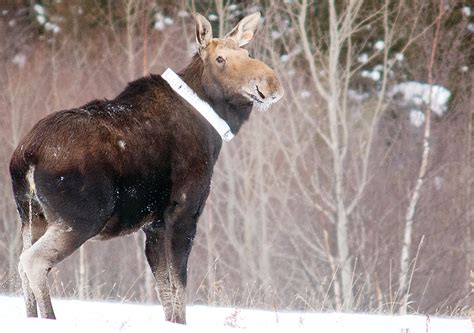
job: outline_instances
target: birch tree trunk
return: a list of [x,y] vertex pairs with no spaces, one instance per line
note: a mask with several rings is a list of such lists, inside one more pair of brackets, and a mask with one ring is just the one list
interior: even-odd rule
[[406,314],[409,301],[410,285],[410,280],[409,275],[411,254],[413,227],[414,219],[417,207],[421,194],[422,187],[424,182],[427,170],[430,150],[431,132],[431,118],[432,112],[431,108],[433,77],[432,76],[437,44],[444,8],[443,0],[439,4],[439,15],[436,22],[434,39],[432,45],[430,60],[428,64],[428,83],[430,86],[430,90],[428,102],[425,113],[425,118],[423,142],[423,149],[421,158],[421,162],[415,186],[411,195],[405,218],[405,222],[400,260],[399,289],[399,294],[402,298],[399,311],[402,315]]

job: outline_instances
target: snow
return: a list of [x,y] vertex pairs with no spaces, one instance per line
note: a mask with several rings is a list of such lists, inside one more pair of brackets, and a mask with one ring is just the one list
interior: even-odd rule
[[46,22],[46,20],[45,16],[41,15],[38,15],[36,18],[39,24],[42,25]]
[[373,69],[375,71],[383,72],[382,71],[384,70],[384,66],[381,64],[376,65]]
[[172,18],[165,16],[159,12],[157,12],[154,17],[155,20],[154,25],[154,29],[160,31],[162,31],[166,29],[166,25],[167,26],[173,25],[174,21]]
[[350,89],[348,91],[348,96],[351,100],[359,103],[364,101],[365,100],[370,96],[369,93],[365,92],[361,92],[356,90]]
[[376,81],[380,80],[381,76],[381,73],[377,70],[373,69],[375,70],[370,71],[366,70],[364,70],[361,72],[361,76],[363,77],[373,79],[371,80]]
[[282,56],[281,54],[280,61],[283,62],[287,62],[289,59],[289,55],[287,54],[283,54]]
[[46,22],[44,26],[46,31],[52,31],[53,33],[57,33],[61,30],[60,29],[56,24],[50,22]]
[[17,65],[21,68],[25,65],[26,61],[26,55],[25,55],[22,53],[18,53],[13,57],[12,62],[13,63]]
[[464,6],[462,9],[463,16],[464,14],[467,18],[468,17],[471,15],[471,8],[467,6]]
[[396,60],[401,62],[402,61],[404,60],[404,54],[399,52],[400,53],[396,53],[395,56],[395,58]]
[[409,114],[410,122],[412,125],[419,128],[420,127],[424,124],[425,118],[425,116],[423,112],[417,109],[412,109]]
[[212,21],[216,21],[218,20],[218,16],[215,14],[209,14],[208,17],[209,20]]
[[154,29],[160,31],[164,30],[165,29],[165,25],[163,21],[159,20],[161,21],[156,21],[154,24]]
[[2,332],[68,333],[99,332],[103,333],[116,332],[147,332],[152,331],[172,333],[181,332],[245,332],[249,333],[264,332],[282,333],[287,332],[352,333],[398,333],[402,332],[455,333],[472,333],[472,325],[468,318],[445,318],[416,315],[400,316],[359,314],[282,312],[201,306],[187,306],[187,326],[165,322],[161,306],[120,303],[105,303],[68,300],[53,300],[57,317],[56,321],[25,317],[23,300],[17,297],[0,296],[0,319]]
[[169,17],[165,17],[164,20],[163,20],[166,25],[171,25],[175,22],[174,21],[173,19]]
[[357,59],[358,62],[364,64],[368,62],[368,54],[366,53],[364,53],[360,55]]
[[45,15],[45,10],[43,6],[39,4],[35,4],[33,7],[34,11],[38,14],[41,15]]
[[379,51],[383,50],[385,45],[385,44],[383,40],[378,40],[374,45],[374,49],[378,50]]
[[178,17],[185,18],[189,16],[190,15],[187,11],[183,10],[180,10],[177,14]]
[[306,99],[310,97],[311,95],[311,93],[309,91],[305,90],[303,90],[300,95],[301,95],[302,100],[303,99]]
[[45,10],[43,6],[39,4],[34,4],[33,8],[36,14],[36,18],[37,22],[41,25],[44,25],[45,30],[53,32],[55,34],[59,32],[60,30],[59,26],[57,24],[47,21],[47,18],[45,14]]
[[[393,97],[401,96],[403,102],[407,104],[412,103],[419,105],[423,103],[426,105],[430,105],[432,111],[440,116],[447,111],[448,102],[451,96],[451,92],[445,88],[439,85],[432,85],[431,89],[429,84],[413,81],[406,81],[398,84],[391,88],[389,95]],[[431,90],[431,97],[430,94],[430,90]]]

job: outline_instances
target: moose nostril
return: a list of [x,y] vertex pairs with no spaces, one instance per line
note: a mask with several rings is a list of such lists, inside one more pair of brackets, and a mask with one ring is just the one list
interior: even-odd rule
[[256,89],[259,95],[262,99],[265,99],[265,95],[259,90],[258,86],[256,86]]

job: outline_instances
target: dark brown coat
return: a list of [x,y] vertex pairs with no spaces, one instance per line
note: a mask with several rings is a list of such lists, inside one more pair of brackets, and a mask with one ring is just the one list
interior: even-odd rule
[[[13,155],[10,166],[14,194],[21,220],[24,247],[19,266],[29,316],[37,316],[37,301],[42,317],[55,318],[46,282],[47,272],[91,238],[107,239],[143,229],[146,235],[146,256],[159,286],[159,295],[168,320],[185,323],[185,293],[187,262],[196,230],[196,224],[208,196],[213,169],[223,142],[213,127],[191,106],[176,94],[159,75],[151,75],[133,82],[113,100],[96,100],[76,109],[54,113],[41,120],[22,141]],[[222,118],[227,121],[235,135],[248,118],[254,103],[271,103],[280,98],[282,93],[281,87],[274,73],[264,64],[247,56],[244,60],[238,36],[220,40],[208,38],[210,27],[203,17],[197,15],[197,29],[200,52],[180,75],[203,100],[207,101]],[[238,84],[232,82],[231,68],[238,65],[239,57],[259,70],[261,75],[254,74],[245,89],[252,92],[249,97],[240,91],[242,83],[240,74]],[[254,30],[255,15],[240,22],[242,31]],[[217,57],[225,56],[226,68],[220,61],[215,61],[216,52],[225,52]]]

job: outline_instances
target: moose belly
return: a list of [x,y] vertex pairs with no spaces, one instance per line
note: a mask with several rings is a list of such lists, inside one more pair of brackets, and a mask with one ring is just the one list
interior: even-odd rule
[[100,233],[93,238],[93,240],[106,240],[117,237],[126,235],[137,231],[143,227],[152,223],[158,220],[156,213],[150,213],[139,220],[133,221],[123,221],[118,214],[109,219],[104,227]]
[[128,186],[122,187],[119,191],[119,195],[117,199],[115,212],[105,225],[99,234],[94,238],[103,240],[132,233],[153,222],[163,220],[162,216],[169,202],[170,191],[169,187],[162,184],[153,184],[147,183],[147,188],[137,188],[134,186]]

